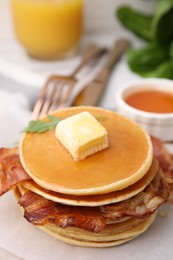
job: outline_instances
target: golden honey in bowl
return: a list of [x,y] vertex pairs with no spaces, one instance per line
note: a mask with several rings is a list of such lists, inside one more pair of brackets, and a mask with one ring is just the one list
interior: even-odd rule
[[17,37],[19,41],[23,46],[26,50],[29,55],[35,58],[42,59],[54,59],[69,56],[74,53],[79,43],[82,32],[82,8],[83,0],[11,0],[11,4],[15,29]]
[[134,108],[147,112],[158,113],[173,113],[173,93],[164,91],[150,89],[146,89],[144,90],[139,90],[128,95],[124,98],[124,101],[129,105]]

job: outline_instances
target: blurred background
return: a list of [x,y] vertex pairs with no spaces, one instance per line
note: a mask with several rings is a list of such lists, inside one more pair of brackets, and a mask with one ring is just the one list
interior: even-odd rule
[[[10,91],[16,90],[23,91],[31,98],[35,95],[38,89],[44,82],[46,77],[52,73],[56,72],[68,74],[69,72],[76,63],[75,63],[77,56],[70,59],[66,63],[66,61],[41,62],[34,60],[27,56],[23,47],[17,39],[15,34],[10,1],[6,0],[0,0],[0,7],[1,12],[0,19],[0,74],[1,88],[10,89]],[[120,5],[127,4],[138,10],[148,13],[153,13],[156,7],[156,0],[84,0],[83,5],[83,20],[84,26],[82,37],[80,44],[85,46],[87,42],[98,42],[103,45],[111,46],[114,40],[122,35],[126,34],[133,39],[133,35],[124,28],[122,26],[116,17],[115,12]],[[138,44],[138,42],[135,37],[134,44]]]

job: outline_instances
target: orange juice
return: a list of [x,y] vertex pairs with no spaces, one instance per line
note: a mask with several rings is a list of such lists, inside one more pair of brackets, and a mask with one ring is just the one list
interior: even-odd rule
[[73,52],[79,42],[82,30],[82,4],[83,0],[11,0],[12,10],[13,15],[16,34],[18,39],[25,48],[29,54],[33,57],[41,59],[54,59],[65,56]]

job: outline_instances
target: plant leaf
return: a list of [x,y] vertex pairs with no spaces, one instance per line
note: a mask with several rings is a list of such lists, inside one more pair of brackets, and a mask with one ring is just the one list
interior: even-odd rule
[[52,129],[63,119],[61,118],[57,118],[53,116],[49,115],[48,118],[49,118],[49,122],[45,122],[40,120],[34,120],[30,121],[27,127],[22,130],[23,133],[33,133],[35,132],[42,133]]
[[99,116],[95,117],[98,121],[106,120],[107,118],[107,116]]
[[[20,132],[22,133],[36,133],[34,132],[42,133],[50,130],[54,128],[63,118],[58,118],[51,115],[46,116],[48,117],[49,121],[47,122],[40,120],[32,120],[27,124],[29,125]],[[96,119],[99,121],[104,120],[108,117],[104,116],[97,116]]]

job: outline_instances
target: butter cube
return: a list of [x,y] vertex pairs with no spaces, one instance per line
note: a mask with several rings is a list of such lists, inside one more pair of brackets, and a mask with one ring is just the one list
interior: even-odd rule
[[108,147],[108,141],[107,132],[105,128],[88,112],[83,112],[76,115],[74,115],[63,120],[59,122],[56,128],[55,134],[57,138],[61,143],[69,152],[71,154],[75,161],[81,160]]

